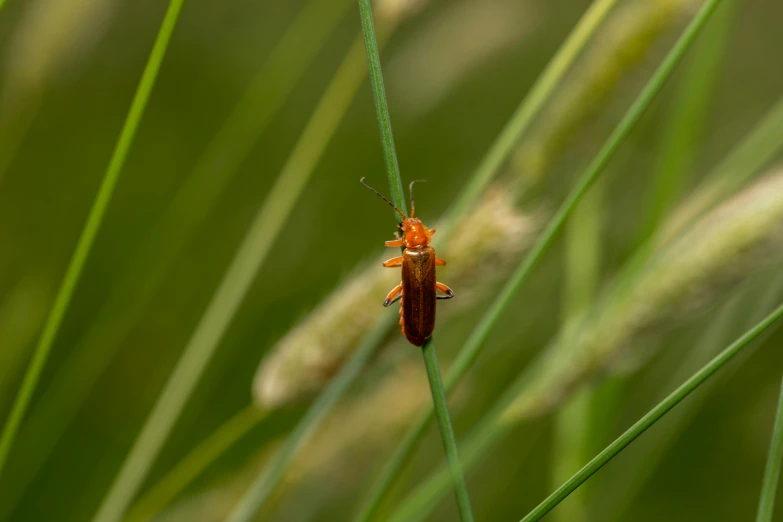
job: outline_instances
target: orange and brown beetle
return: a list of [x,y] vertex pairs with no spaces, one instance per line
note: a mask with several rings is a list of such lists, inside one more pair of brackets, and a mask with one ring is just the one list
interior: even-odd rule
[[[390,259],[383,263],[384,267],[402,267],[402,281],[387,296],[383,304],[387,307],[399,299],[402,331],[410,343],[421,347],[432,334],[435,323],[436,300],[453,298],[454,294],[450,288],[436,280],[436,272],[435,267],[445,265],[445,261],[436,257],[435,249],[428,245],[436,229],[429,230],[419,219],[414,217],[415,209],[413,195],[413,186],[418,180],[411,182],[409,187],[412,214],[408,217],[380,193],[366,184],[363,177],[360,182],[377,195],[398,212],[403,219],[399,226],[402,233],[402,238],[384,242],[387,247],[406,247],[402,255]],[[442,292],[446,295],[437,295],[437,290]]]

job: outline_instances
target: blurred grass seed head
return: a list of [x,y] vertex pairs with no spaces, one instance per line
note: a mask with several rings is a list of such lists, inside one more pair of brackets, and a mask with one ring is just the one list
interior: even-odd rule
[[578,385],[598,373],[621,370],[638,364],[649,356],[650,350],[639,349],[658,337],[664,329],[675,328],[696,312],[725,297],[728,291],[757,271],[778,259],[783,237],[783,166],[706,215],[665,246],[625,285],[613,285],[594,309],[571,322],[546,351],[535,367],[527,372],[531,379],[505,414],[505,420],[512,421],[544,414],[556,406]]
[[[253,393],[257,404],[263,408],[277,408],[308,398],[321,389],[383,313],[395,313],[382,306],[383,298],[392,287],[399,283],[400,272],[381,267],[381,262],[393,255],[390,250],[374,262],[358,269],[306,318],[277,344],[263,360],[254,378]],[[467,307],[472,293],[479,292],[491,283],[508,275],[521,252],[528,247],[539,226],[539,220],[516,209],[511,191],[499,184],[490,189],[472,213],[456,226],[448,244],[439,248],[439,255],[449,263],[443,269],[448,275],[449,283],[459,295],[460,304]],[[456,307],[439,307],[439,314],[446,315],[457,311]],[[483,256],[475,256],[476,251],[484,252]]]

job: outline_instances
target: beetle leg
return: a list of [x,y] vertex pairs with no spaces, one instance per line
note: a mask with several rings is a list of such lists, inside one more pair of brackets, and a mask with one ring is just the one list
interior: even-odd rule
[[454,297],[454,292],[447,286],[446,285],[439,282],[436,282],[436,288],[446,294],[447,295],[441,295],[437,296],[437,299],[449,299]]
[[401,256],[397,256],[386,261],[382,263],[384,267],[398,267],[402,266],[403,257]]
[[436,257],[436,261],[435,262],[436,266],[441,266],[446,265],[446,263],[445,261],[441,259]]
[[402,284],[399,284],[390,291],[385,300],[383,304],[384,307],[387,307],[392,304],[398,300],[402,297]]
[[391,247],[400,247],[404,246],[404,240],[402,239],[396,239],[394,240],[386,241],[384,246]]
[[429,229],[429,236],[431,236],[435,234],[436,233],[436,229]]

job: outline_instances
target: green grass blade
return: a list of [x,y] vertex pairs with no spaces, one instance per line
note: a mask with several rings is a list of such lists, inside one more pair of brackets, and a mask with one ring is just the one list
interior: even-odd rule
[[[16,479],[5,492],[4,501],[0,506],[0,519],[12,510],[55,446],[63,431],[124,340],[147,308],[147,304],[166,279],[168,271],[199,225],[204,221],[224,190],[237,173],[260,136],[287,99],[352,3],[348,0],[309,0],[273,48],[241,98],[195,162],[192,172],[177,192],[161,220],[142,243],[141,249],[113,287],[105,305],[98,312],[46,389],[37,408],[33,410],[21,433],[37,440],[33,452],[20,445],[20,456],[11,458]],[[362,70],[366,67],[361,49],[358,65]],[[334,110],[344,104],[333,99]],[[351,91],[346,84],[346,94]]]
[[[359,0],[359,5],[362,28],[371,84],[380,134],[383,153],[391,199],[395,206],[407,215],[407,209],[393,135],[380,62],[380,57],[371,8],[369,0]],[[399,216],[395,213],[395,219],[399,222]]]
[[125,518],[125,522],[146,522],[162,511],[170,503],[212,463],[265,418],[268,412],[259,410],[256,406],[251,404],[236,414],[223,424],[209,437],[184,458],[156,484],[149,489],[132,508]]
[[[449,234],[449,223],[453,223],[469,209],[498,170],[503,162],[549,98],[552,93],[614,4],[617,0],[596,0],[590,6],[550,62],[495,141],[477,169],[471,181],[461,194],[447,216],[447,226],[440,229],[439,240],[443,241]],[[356,522],[367,522],[377,510],[381,501],[412,454],[414,447],[424,434],[433,412],[429,409],[412,424],[358,510]],[[449,394],[461,377],[451,378],[453,370],[447,375],[446,390]]]
[[[359,8],[370,77],[387,173],[392,199],[396,206],[407,215],[388,107],[383,80],[370,0],[359,0]],[[436,417],[451,473],[460,516],[463,522],[470,522],[474,520],[466,484],[459,460],[455,437],[445,397],[445,392],[438,365],[433,340],[429,339],[422,348],[425,365],[436,411]]]
[[[655,72],[600,151],[581,176],[575,187],[550,221],[533,247],[509,280],[471,334],[460,351],[446,378],[446,389],[450,391],[473,364],[491,330],[522,284],[526,280],[581,199],[598,177],[621,144],[631,131],[662,88],[721,0],[709,0],[694,18]],[[423,432],[427,420],[422,417],[423,422],[416,425]],[[407,456],[413,452],[411,448],[406,450]],[[403,461],[397,468],[402,469]],[[406,442],[414,437],[406,437]]]
[[[555,54],[492,145],[467,185],[461,192],[446,216],[446,222],[451,225],[472,206],[490,182],[519,140],[539,113],[568,70],[607,15],[618,0],[595,0],[590,6]],[[443,227],[439,230],[440,242],[449,234],[449,227]]]
[[[520,522],[533,522],[539,520],[626,447],[705,381],[745,348],[751,344],[755,339],[779,320],[783,315],[783,305],[781,305],[754,327],[738,339],[703,367],[678,388],[651,410],[578,472],[525,517]],[[783,426],[779,437],[783,442]]]
[[474,520],[463,471],[459,456],[448,410],[448,406],[433,342],[430,338],[422,347],[422,351],[433,400],[434,412],[440,431],[452,480],[454,484],[459,515],[462,522]]
[[[568,221],[564,234],[564,280],[562,296],[561,329],[565,330],[571,320],[578,317],[593,304],[596,299],[600,282],[602,257],[603,184],[599,183],[592,188],[575,210],[573,218]],[[555,414],[550,480],[554,488],[571,476],[590,455],[588,443],[596,425],[593,414],[595,392],[588,386],[582,386]],[[556,513],[556,520],[567,522],[578,522],[587,520],[588,505],[584,490],[580,495],[576,495]]]
[[[655,440],[638,440],[634,458],[615,463],[614,472],[618,479],[608,485],[614,500],[601,517],[604,522],[621,522],[628,519],[628,511],[663,461],[663,456],[667,454],[683,432],[698,414],[714,388],[723,382],[752,355],[752,351],[747,351],[739,358],[732,369],[724,371],[720,379],[714,379],[702,385],[700,393],[668,414],[667,423],[657,428]],[[676,354],[676,369],[673,373],[670,366],[649,376],[649,386],[662,382],[666,384],[660,388],[666,390],[672,389],[691,375],[703,362],[711,357],[730,335],[729,330],[737,324],[736,318],[749,309],[753,312],[744,320],[742,330],[750,328],[776,304],[783,289],[783,272],[771,281],[765,278],[764,284],[767,288],[761,293],[756,292],[736,297],[725,305],[710,323],[710,327],[701,334],[685,358],[680,357],[681,353]],[[771,332],[767,332],[759,341],[760,345]],[[658,401],[665,397],[661,392]],[[646,389],[643,383],[640,389]]]
[[[367,337],[334,379],[327,386],[310,407],[271,462],[245,493],[237,506],[227,519],[228,522],[250,522],[279,483],[298,449],[308,436],[314,432],[320,423],[328,414],[353,383],[376,351],[386,333],[386,328],[376,328],[373,333]],[[381,322],[387,327],[393,318],[384,317]]]
[[149,57],[121,132],[99,190],[68,266],[63,280],[34,352],[33,357],[0,438],[0,473],[3,468],[50,351],[75,289],[110,200],[121,170],[133,141],[162,62],[172,34],[175,28],[184,0],[171,0]]
[[775,501],[783,458],[783,382],[782,384],[775,419],[774,426],[766,463],[759,504],[756,518],[756,522],[771,522],[773,519],[773,514]]
[[672,105],[667,109],[668,115],[660,134],[662,143],[653,168],[650,204],[643,222],[642,241],[652,237],[658,226],[684,189],[688,180],[688,175],[698,150],[698,146],[707,125],[708,113],[716,92],[718,77],[723,64],[736,8],[739,2],[728,0],[716,14],[715,21],[705,33],[702,41],[695,45],[693,54],[689,61]]

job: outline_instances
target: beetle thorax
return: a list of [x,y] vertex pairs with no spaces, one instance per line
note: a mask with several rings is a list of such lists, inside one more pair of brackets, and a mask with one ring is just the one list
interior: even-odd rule
[[425,246],[428,245],[430,241],[430,233],[426,226],[417,218],[407,218],[400,224],[403,232],[405,247]]

